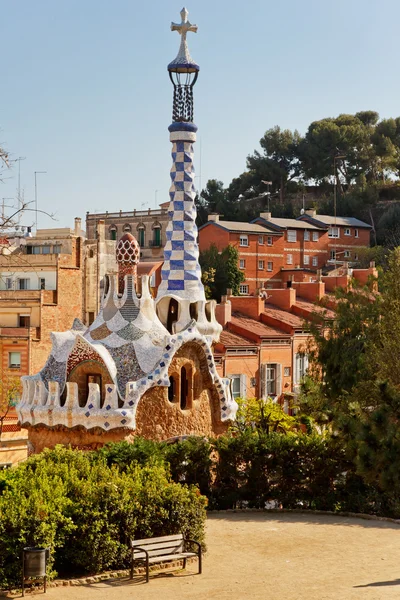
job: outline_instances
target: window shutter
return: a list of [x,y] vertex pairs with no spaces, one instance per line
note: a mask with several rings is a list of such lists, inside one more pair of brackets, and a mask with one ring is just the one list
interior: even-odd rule
[[242,398],[246,398],[247,393],[246,376],[247,375],[241,374],[240,377],[240,397]]
[[301,356],[298,354],[296,354],[295,361],[295,384],[298,385],[300,380],[300,368]]
[[261,398],[265,400],[267,396],[266,391],[267,370],[267,364],[262,364],[260,367],[260,371],[261,383],[260,388]]
[[282,393],[282,365],[277,363],[276,368],[276,396],[279,397]]

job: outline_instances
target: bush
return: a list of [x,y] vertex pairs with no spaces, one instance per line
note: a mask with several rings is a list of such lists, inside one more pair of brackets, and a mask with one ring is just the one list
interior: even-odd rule
[[181,533],[204,544],[204,529],[206,500],[195,487],[183,486],[173,482],[163,464],[141,465],[137,463],[108,466],[106,458],[99,453],[87,453],[58,447],[33,457],[17,468],[1,474],[0,497],[0,588],[7,588],[20,585],[22,548],[26,546],[37,545],[51,548],[49,575],[54,574],[53,568],[64,574],[96,573],[105,569],[126,567],[129,562],[128,539]]

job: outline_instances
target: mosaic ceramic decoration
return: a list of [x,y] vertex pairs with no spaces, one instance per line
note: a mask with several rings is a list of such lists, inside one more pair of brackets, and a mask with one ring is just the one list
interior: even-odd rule
[[[186,33],[198,29],[187,20],[187,10],[181,11],[182,23],[170,26],[182,36],[178,55],[168,68],[174,87],[173,123],[169,128],[172,145],[172,160],[169,217],[161,280],[156,301],[151,296],[148,276],[142,276],[140,297],[136,291],[136,269],[141,250],[132,234],[124,234],[117,246],[118,276],[108,275],[100,312],[88,329],[77,320],[70,331],[52,334],[52,350],[44,368],[38,375],[23,377],[23,396],[17,407],[20,422],[27,426],[37,425],[92,428],[97,427],[107,430],[118,428],[135,429],[135,417],[138,404],[145,393],[153,387],[169,387],[169,369],[176,352],[188,343],[197,345],[205,357],[214,387],[214,393],[218,393],[222,421],[235,419],[237,405],[231,396],[229,379],[221,378],[217,372],[212,351],[212,342],[218,340],[222,328],[215,319],[215,301],[206,301],[198,257],[193,158],[193,145],[196,140],[197,127],[193,122],[193,87],[200,69],[190,56],[186,39]],[[84,406],[80,406],[77,383],[68,381],[68,375],[86,361],[93,361],[106,370],[112,383],[105,386],[103,403],[98,383],[88,383],[88,396]],[[171,300],[178,303],[179,316],[170,333],[165,327],[168,304]],[[179,79],[182,73],[187,75],[183,84]]]

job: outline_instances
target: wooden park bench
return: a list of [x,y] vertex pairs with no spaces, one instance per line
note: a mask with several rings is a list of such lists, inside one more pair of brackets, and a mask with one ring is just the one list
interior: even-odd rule
[[[172,535],[154,538],[131,540],[132,560],[130,577],[133,578],[135,562],[144,562],[146,567],[146,582],[149,582],[149,568],[150,564],[165,562],[179,559],[183,559],[183,568],[186,568],[187,558],[198,556],[198,573],[202,574],[202,553],[201,544],[193,540],[185,539],[183,534]],[[189,544],[193,544],[197,547],[197,551],[187,551]]]

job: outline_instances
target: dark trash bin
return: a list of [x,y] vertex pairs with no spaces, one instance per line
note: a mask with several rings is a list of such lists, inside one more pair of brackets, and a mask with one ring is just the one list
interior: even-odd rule
[[44,594],[46,591],[46,579],[47,581],[46,572],[47,560],[49,556],[49,548],[33,547],[25,547],[23,550],[23,568],[22,591],[22,595],[24,596],[25,579],[34,579],[40,577],[44,577]]

